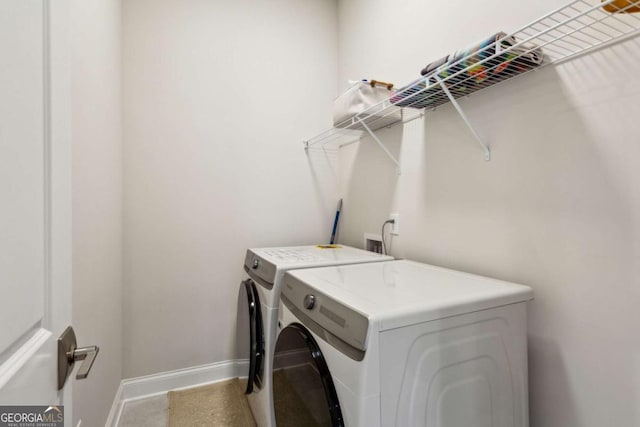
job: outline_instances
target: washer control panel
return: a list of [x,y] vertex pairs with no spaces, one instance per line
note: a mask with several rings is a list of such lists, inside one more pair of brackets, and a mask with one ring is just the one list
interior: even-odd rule
[[350,346],[365,352],[369,321],[367,317],[347,306],[294,277],[290,273],[285,273],[281,297],[286,305],[294,307],[296,311],[304,314],[304,316],[321,328],[327,331]]
[[244,268],[251,278],[255,280],[259,284],[267,289],[271,289],[275,280],[276,272],[276,266],[261,257],[250,250],[247,250],[244,263]]

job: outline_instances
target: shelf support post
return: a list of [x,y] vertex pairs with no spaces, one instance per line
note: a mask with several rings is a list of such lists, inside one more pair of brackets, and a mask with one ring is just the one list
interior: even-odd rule
[[361,118],[357,117],[357,119],[359,122],[372,138],[385,153],[392,161],[396,166],[396,171],[398,175],[401,175],[401,169],[399,161],[394,157],[392,153],[388,150],[375,134]]
[[464,112],[445,84],[439,76],[436,75],[434,76],[449,99],[471,132],[474,137],[481,147],[484,153],[484,157],[485,161],[489,161],[491,159],[491,155],[489,147],[484,143],[482,139],[476,131]]

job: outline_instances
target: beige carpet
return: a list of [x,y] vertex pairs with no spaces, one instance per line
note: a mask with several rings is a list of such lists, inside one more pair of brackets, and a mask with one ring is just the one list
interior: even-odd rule
[[252,427],[256,426],[247,401],[241,389],[237,378],[205,386],[178,391],[172,391],[168,393],[168,427],[174,427]]

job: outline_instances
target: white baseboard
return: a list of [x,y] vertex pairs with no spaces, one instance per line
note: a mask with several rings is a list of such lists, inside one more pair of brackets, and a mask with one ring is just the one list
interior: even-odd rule
[[129,400],[161,394],[173,390],[195,386],[201,384],[210,383],[230,378],[237,376],[237,368],[235,360],[215,363],[177,370],[135,378],[122,380],[122,386],[123,392],[121,398],[123,400]]
[[116,393],[115,397],[106,422],[104,427],[117,427],[120,417],[122,410],[123,403],[122,397],[123,385],[121,381]]
[[172,390],[182,389],[216,382],[236,377],[240,363],[233,360],[204,365],[124,380],[120,384],[107,420],[106,427],[117,427],[122,411],[125,402],[159,395]]

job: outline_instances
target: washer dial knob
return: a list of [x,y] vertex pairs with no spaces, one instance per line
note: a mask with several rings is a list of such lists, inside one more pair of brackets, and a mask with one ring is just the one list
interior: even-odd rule
[[316,297],[315,296],[311,294],[307,294],[304,299],[304,307],[309,310],[313,309],[315,305],[316,299]]

